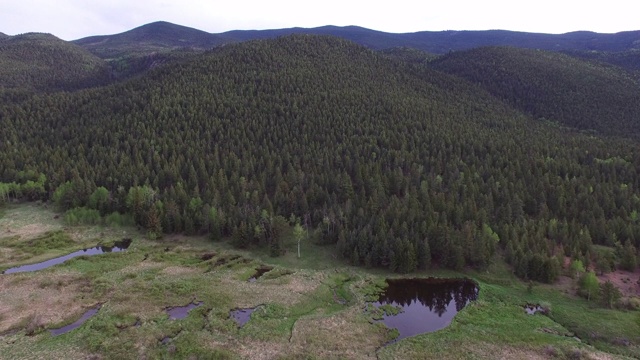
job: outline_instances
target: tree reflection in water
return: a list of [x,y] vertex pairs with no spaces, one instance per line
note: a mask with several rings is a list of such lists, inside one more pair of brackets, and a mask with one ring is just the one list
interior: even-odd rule
[[429,278],[425,279],[387,279],[388,286],[375,304],[378,307],[386,304],[403,308],[402,312],[396,315],[385,315],[383,321],[389,328],[397,328],[400,334],[396,341],[403,338],[423,333],[435,331],[446,327],[451,321],[456,313],[465,307],[469,302],[477,299],[478,289],[474,282],[464,279],[444,279]]

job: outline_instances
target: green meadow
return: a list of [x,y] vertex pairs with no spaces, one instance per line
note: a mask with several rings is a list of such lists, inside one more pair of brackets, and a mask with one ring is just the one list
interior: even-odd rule
[[[479,298],[460,311],[449,326],[441,330],[408,338],[384,347],[397,333],[373,319],[375,314],[367,310],[367,305],[384,286],[386,277],[397,277],[381,270],[351,267],[323,247],[308,243],[301,244],[301,258],[297,257],[296,243],[292,236],[285,243],[286,253],[277,259],[260,249],[236,250],[224,241],[213,242],[205,238],[168,235],[152,242],[134,228],[94,226],[66,227],[57,215],[43,205],[23,204],[5,207],[0,220],[0,270],[44,260],[96,245],[109,245],[126,237],[133,240],[127,251],[93,256],[81,256],[41,271],[0,275],[0,359],[406,359],[618,359],[640,357],[640,311],[607,309],[572,294],[572,280],[565,279],[566,285],[527,285],[515,277],[507,266],[497,260],[485,271],[452,272],[436,270],[409,274],[404,277],[469,277],[479,285]],[[73,323],[88,310],[99,306],[98,313],[76,329],[53,337],[49,330]],[[202,302],[183,319],[171,320],[166,312],[168,308]],[[240,328],[230,315],[230,310],[255,308],[249,321]],[[538,304],[546,309],[546,314],[527,315],[523,308],[527,304]],[[273,268],[253,282],[248,281],[262,265]]]

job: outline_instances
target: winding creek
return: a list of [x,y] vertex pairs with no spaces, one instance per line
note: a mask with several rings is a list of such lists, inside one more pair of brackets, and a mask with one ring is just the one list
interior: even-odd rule
[[66,333],[79,327],[89,319],[99,312],[100,306],[95,307],[90,309],[83,314],[80,319],[71,324],[58,328],[54,329],[50,329],[50,333],[54,336],[57,336]]
[[37,263],[18,266],[10,268],[1,273],[6,274],[39,271],[62,263],[70,259],[81,256],[90,256],[103,254],[106,253],[125,251],[131,245],[132,239],[124,239],[114,243],[114,246],[98,246],[81,250],[62,256]]

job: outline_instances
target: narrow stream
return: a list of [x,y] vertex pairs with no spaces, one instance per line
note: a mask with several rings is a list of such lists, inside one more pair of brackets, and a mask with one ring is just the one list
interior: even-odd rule
[[50,332],[53,336],[57,336],[66,333],[79,327],[90,318],[94,316],[99,310],[101,306],[97,306],[97,307],[90,309],[83,314],[80,319],[71,324],[55,329],[50,329]]
[[3,274],[7,274],[25,272],[31,272],[41,270],[56,265],[60,264],[70,259],[81,256],[90,256],[113,252],[118,252],[126,250],[130,245],[132,241],[131,239],[124,239],[117,242],[112,247],[108,246],[98,246],[81,250],[62,256],[37,263],[18,266],[10,268],[4,271]]

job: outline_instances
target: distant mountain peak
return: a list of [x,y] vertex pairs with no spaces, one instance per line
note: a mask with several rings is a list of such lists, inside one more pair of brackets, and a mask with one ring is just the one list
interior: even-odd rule
[[65,41],[61,39],[50,33],[33,32],[29,32],[29,33],[20,34],[13,36],[9,37],[15,40],[44,40]]
[[146,54],[182,48],[209,49],[223,43],[218,35],[213,34],[200,30],[164,21],[158,21],[137,27],[128,31],[112,35],[94,36],[75,40],[74,43],[84,47],[101,58],[114,58],[134,54]]
[[165,21],[157,21],[151,23],[140,26],[126,32],[122,33],[123,34],[129,33],[152,32],[159,32],[163,34],[169,34],[165,32],[173,32],[177,33],[188,32],[198,34],[204,34],[211,35],[204,31],[189,27],[172,23]]

